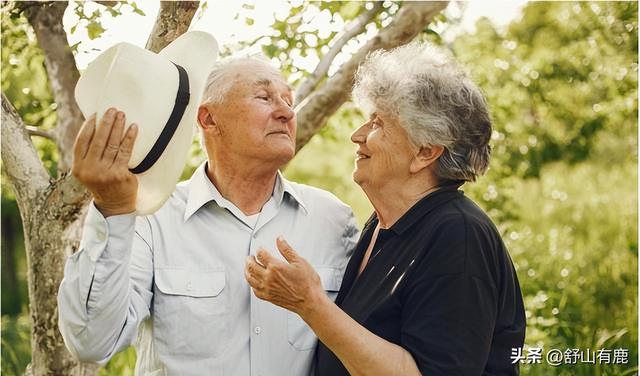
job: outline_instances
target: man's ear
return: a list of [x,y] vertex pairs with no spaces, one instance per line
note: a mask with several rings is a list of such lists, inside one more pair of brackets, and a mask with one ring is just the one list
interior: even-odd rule
[[198,113],[197,118],[198,124],[203,131],[203,132],[207,133],[216,132],[220,132],[218,127],[214,116],[205,105],[200,105],[198,108]]
[[426,168],[434,164],[437,160],[442,154],[444,150],[444,146],[440,145],[436,145],[434,146],[425,146],[420,148],[414,157],[411,163],[410,168],[410,173],[417,173]]

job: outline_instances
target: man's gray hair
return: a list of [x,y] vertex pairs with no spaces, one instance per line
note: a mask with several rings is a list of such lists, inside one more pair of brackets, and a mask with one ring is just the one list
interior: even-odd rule
[[280,74],[280,73],[265,57],[259,56],[237,57],[226,58],[215,63],[208,76],[201,102],[211,104],[217,104],[221,103],[235,83],[242,75],[239,71],[241,68],[252,69],[258,67]]
[[444,145],[443,153],[438,159],[435,173],[440,180],[457,180],[474,181],[487,170],[491,151],[489,144],[492,130],[487,104],[481,91],[467,76],[451,57],[442,50],[429,44],[416,42],[387,51],[379,50],[369,54],[357,71],[353,91],[353,96],[358,105],[369,114],[378,111],[397,117],[400,123],[407,132],[410,140],[417,147]]

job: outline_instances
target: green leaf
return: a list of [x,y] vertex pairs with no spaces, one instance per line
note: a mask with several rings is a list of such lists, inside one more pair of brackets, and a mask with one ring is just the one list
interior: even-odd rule
[[96,39],[96,38],[100,37],[105,30],[99,21],[92,21],[87,25],[87,29],[88,37],[92,40]]
[[70,48],[74,53],[77,52],[78,47],[81,43],[80,41],[70,46]]
[[144,16],[147,15],[137,6],[136,2],[132,2],[129,4],[132,8],[134,13]]

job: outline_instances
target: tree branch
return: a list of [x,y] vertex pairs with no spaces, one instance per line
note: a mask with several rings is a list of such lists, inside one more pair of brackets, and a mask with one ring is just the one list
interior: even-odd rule
[[32,212],[37,201],[38,194],[49,186],[49,175],[42,164],[25,127],[20,117],[13,106],[3,92],[2,97],[2,112],[1,116],[2,124],[0,137],[2,163],[20,205],[20,210],[23,217]]
[[49,139],[55,142],[57,142],[55,134],[52,132],[47,130],[43,130],[38,127],[30,125],[25,125],[25,127],[27,131],[30,136],[37,136]]
[[300,150],[325,124],[327,120],[349,97],[354,78],[354,74],[358,66],[368,53],[381,48],[390,49],[408,43],[423,30],[428,23],[447,6],[447,2],[404,2],[391,23],[386,27],[380,30],[376,36],[370,40],[362,47],[319,89],[310,97],[306,103],[302,103],[297,112],[298,126],[296,145],[296,151]]
[[146,49],[157,53],[183,33],[187,31],[194,16],[199,6],[199,1],[161,1],[160,5],[160,9],[153,28],[146,44]]
[[296,95],[294,103],[300,103],[307,97],[327,73],[333,61],[337,55],[348,42],[354,37],[364,32],[366,25],[381,11],[383,2],[379,1],[374,3],[373,8],[361,14],[346,27],[344,32],[340,35],[327,53],[322,58],[312,74],[296,89]]
[[72,147],[83,120],[82,114],[75,100],[74,89],[79,78],[79,74],[72,51],[69,45],[62,21],[68,2],[64,1],[54,2],[28,2],[18,3],[35,32],[38,42],[44,53],[46,70],[57,107],[57,125],[53,132],[58,143],[59,159],[58,164],[59,172],[70,170],[72,159]]

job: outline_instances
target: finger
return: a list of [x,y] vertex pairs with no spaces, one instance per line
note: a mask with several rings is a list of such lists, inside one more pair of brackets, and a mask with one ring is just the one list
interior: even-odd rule
[[111,130],[102,158],[108,162],[113,162],[119,150],[122,139],[122,135],[124,131],[125,118],[125,114],[119,110],[116,115],[114,124]]
[[246,280],[251,287],[251,288],[256,289],[259,287],[259,281],[249,272],[247,267],[245,267],[244,274]]
[[77,162],[85,157],[92,139],[95,129],[96,114],[94,113],[84,122],[76,138],[74,145],[74,158]]
[[114,165],[127,167],[132,153],[132,151],[138,131],[138,127],[136,123],[129,126],[129,127],[121,143],[117,154],[114,163]]
[[256,260],[262,265],[266,268],[267,267],[275,261],[278,260],[265,249],[261,247],[259,247],[256,253]]
[[254,256],[249,256],[249,257],[246,262],[246,271],[253,277],[259,281],[262,281],[264,278],[265,268],[258,264],[258,263]]
[[286,260],[290,263],[294,261],[298,258],[298,255],[284,239],[282,236],[278,236],[276,240],[276,244],[279,251]]
[[87,156],[98,160],[102,157],[106,142],[111,131],[115,118],[117,111],[115,108],[109,108],[105,113],[100,120],[96,130],[95,134],[88,151]]

